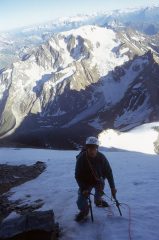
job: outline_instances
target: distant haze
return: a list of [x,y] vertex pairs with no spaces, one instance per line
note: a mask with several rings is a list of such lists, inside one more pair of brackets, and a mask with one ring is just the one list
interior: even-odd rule
[[104,0],[76,0],[78,1],[71,0],[65,1],[67,0],[27,0],[23,1],[19,0],[6,0],[4,1],[0,1],[0,31],[3,31],[11,29],[44,22],[50,20],[60,17],[72,16],[78,14],[84,14],[88,13],[88,14],[99,11],[103,11],[115,9],[119,9],[131,7],[150,6],[150,5],[158,4],[158,1],[153,1],[143,0],[132,0],[134,1],[122,0],[118,1],[116,0],[108,2]]

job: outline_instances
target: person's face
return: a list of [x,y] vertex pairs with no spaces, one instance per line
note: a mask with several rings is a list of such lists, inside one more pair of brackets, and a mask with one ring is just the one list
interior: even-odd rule
[[89,145],[91,146],[87,146],[87,152],[89,157],[94,158],[96,157],[98,149],[96,145]]

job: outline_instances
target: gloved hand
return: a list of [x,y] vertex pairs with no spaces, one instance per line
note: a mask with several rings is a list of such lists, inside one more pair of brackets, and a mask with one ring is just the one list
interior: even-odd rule
[[84,197],[88,198],[89,194],[90,194],[88,190],[84,190],[82,193]]
[[99,192],[101,196],[105,195],[104,191],[102,190]]
[[113,198],[115,199],[116,197],[117,189],[115,188],[111,188],[111,193]]

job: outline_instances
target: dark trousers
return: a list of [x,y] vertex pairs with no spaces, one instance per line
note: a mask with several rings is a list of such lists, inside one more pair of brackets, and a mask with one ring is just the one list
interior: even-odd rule
[[[86,187],[88,188],[84,190],[88,190],[86,191],[91,192],[93,188],[95,189],[94,202],[96,202],[100,201],[103,194],[102,193],[103,189],[104,191],[104,180],[102,183],[94,185],[95,186]],[[89,207],[88,203],[88,199],[83,195],[79,187],[78,194],[77,205],[79,210],[82,211],[84,211],[88,209]]]

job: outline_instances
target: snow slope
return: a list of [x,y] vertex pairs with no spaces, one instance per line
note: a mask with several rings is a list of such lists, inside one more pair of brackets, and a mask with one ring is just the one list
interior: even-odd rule
[[[92,50],[91,53],[93,56],[90,62],[91,67],[95,67],[97,64],[100,73],[100,77],[106,75],[109,71],[113,70],[115,66],[119,66],[123,64],[125,62],[129,60],[128,56],[126,55],[122,56],[122,55],[117,56],[117,55],[114,51],[115,48],[119,47],[121,43],[118,39],[115,32],[113,30],[96,26],[90,25],[88,25],[66,32],[60,34],[63,35],[68,38],[72,35],[76,38],[76,49],[79,44],[77,41],[78,37],[79,36],[83,38],[88,40],[83,43],[89,48],[87,41],[88,42],[89,40],[92,46]],[[81,48],[78,48],[79,52],[77,50],[75,53],[75,59],[77,59],[79,54],[81,54]]]
[[153,128],[159,126],[159,122],[153,122],[155,123],[151,123],[140,125],[142,126],[137,127],[130,131],[126,132],[121,132],[111,129],[104,131],[99,135],[99,139],[100,143],[101,146],[110,148],[112,147],[126,150],[131,151],[135,151],[150,154],[155,154],[154,147],[154,143],[157,139],[158,135],[158,132]]
[[[95,222],[92,224],[90,220],[83,224],[79,224],[73,221],[74,216],[77,211],[76,202],[78,188],[74,178],[75,157],[77,153],[76,151],[65,151],[21,149],[6,149],[0,148],[0,163],[5,162],[13,164],[31,164],[38,160],[46,161],[47,169],[39,177],[20,186],[11,189],[12,194],[11,199],[13,200],[20,199],[22,200],[21,204],[27,204],[32,203],[38,199],[42,199],[45,203],[41,210],[54,209],[56,218],[63,230],[61,239],[66,240],[91,240],[128,240],[128,233],[129,218],[128,209],[124,206],[120,207],[124,217],[120,217],[118,212],[115,207],[112,207],[112,211],[114,212],[114,216],[109,216],[105,209],[99,209],[93,206]],[[158,193],[159,177],[158,173],[159,165],[158,156],[138,153],[126,152],[103,152],[108,158],[112,166],[118,191],[117,197],[120,201],[128,204],[131,209],[131,231],[132,239],[137,240],[158,240],[159,238],[158,226],[159,216],[159,206],[158,202],[159,192]],[[105,192],[110,195],[109,186],[106,183]],[[9,217],[15,217],[14,212]],[[26,197],[31,194],[30,198]]]

